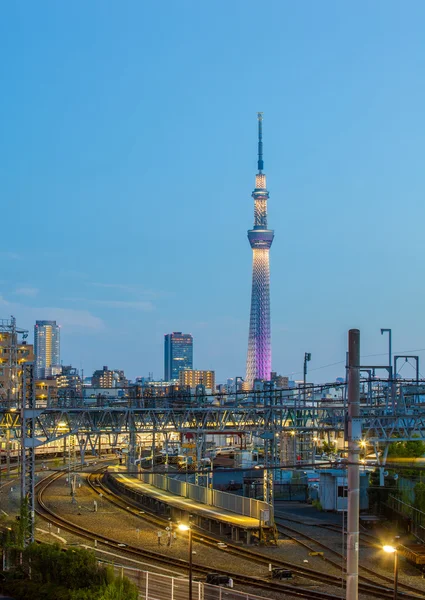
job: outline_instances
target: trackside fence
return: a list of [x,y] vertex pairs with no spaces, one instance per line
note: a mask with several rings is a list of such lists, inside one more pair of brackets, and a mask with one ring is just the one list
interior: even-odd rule
[[388,507],[409,520],[409,531],[417,538],[425,544],[425,513],[411,505],[391,495],[389,495],[387,503]]
[[[189,583],[188,579],[168,576],[119,565],[114,565],[116,574],[127,577],[138,587],[139,593],[139,598],[145,600],[188,600]],[[192,596],[193,600],[267,600],[267,598],[258,596],[224,587],[211,585],[196,581],[192,583]]]
[[269,514],[268,522],[273,523],[273,507],[266,502],[229,493],[210,489],[206,487],[193,484],[161,474],[144,473],[142,470],[141,475],[142,481],[153,486],[176,495],[192,499],[194,501],[226,510],[245,516],[260,520],[264,514]]

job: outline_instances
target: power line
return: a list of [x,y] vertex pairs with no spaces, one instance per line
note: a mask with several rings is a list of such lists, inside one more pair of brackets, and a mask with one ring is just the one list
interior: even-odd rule
[[[345,364],[345,361],[338,361],[333,363],[309,369],[309,372],[314,371],[320,370],[341,364]],[[393,355],[408,353],[418,352],[425,352],[425,348],[419,349],[396,351],[393,352]],[[362,359],[367,358],[381,356],[388,356],[387,352],[383,353],[379,353],[364,355],[361,356]],[[292,372],[287,375],[288,377],[304,373],[302,371],[298,371],[296,372]],[[381,365],[384,367],[387,365]]]

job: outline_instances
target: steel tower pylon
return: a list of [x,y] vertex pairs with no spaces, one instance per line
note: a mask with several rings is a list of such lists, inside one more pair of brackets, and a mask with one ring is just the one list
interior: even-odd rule
[[246,382],[252,387],[255,379],[271,380],[271,338],[270,315],[270,275],[269,252],[275,233],[267,227],[267,201],[269,197],[269,193],[266,188],[266,176],[263,172],[264,165],[263,158],[262,126],[263,114],[258,112],[258,170],[255,181],[255,188],[252,194],[254,201],[254,228],[248,231],[248,237],[253,253],[252,291],[246,377]]

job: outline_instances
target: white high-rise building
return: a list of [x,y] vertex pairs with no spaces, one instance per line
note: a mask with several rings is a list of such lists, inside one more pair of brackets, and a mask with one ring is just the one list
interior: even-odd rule
[[36,378],[39,379],[56,375],[60,372],[60,328],[55,321],[36,321],[34,329],[34,349],[36,365]]

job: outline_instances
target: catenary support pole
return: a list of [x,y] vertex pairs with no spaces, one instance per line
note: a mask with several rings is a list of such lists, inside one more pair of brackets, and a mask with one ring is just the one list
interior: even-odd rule
[[358,600],[358,571],[359,549],[359,485],[360,481],[359,466],[359,458],[361,435],[360,402],[360,331],[352,328],[349,332],[348,344],[349,348],[348,365],[348,501],[347,524],[347,575],[346,600]]

